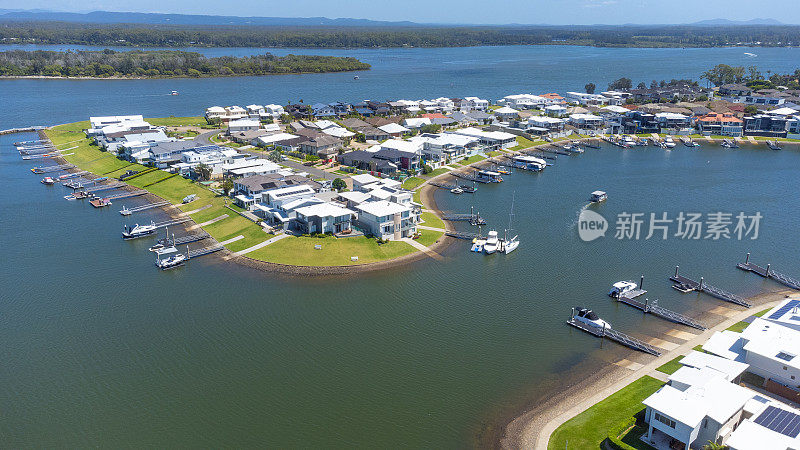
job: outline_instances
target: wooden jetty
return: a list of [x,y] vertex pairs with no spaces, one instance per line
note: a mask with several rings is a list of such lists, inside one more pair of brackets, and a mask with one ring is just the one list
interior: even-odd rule
[[148,191],[143,189],[133,191],[125,192],[107,197],[107,199],[112,200],[116,200],[121,199],[130,198],[143,195],[148,193]]
[[452,221],[460,221],[469,222],[472,226],[482,225],[486,225],[486,220],[481,217],[479,213],[470,213],[468,214],[444,214],[442,217],[443,220]]
[[633,349],[656,356],[660,356],[661,352],[655,347],[640,340],[619,331],[606,327],[601,328],[588,325],[571,317],[567,322],[567,324],[587,332],[597,337],[606,338]]
[[46,154],[59,151],[55,147],[48,145],[43,146],[31,147],[27,148],[23,147],[18,147],[18,151],[20,155],[27,156]]
[[540,151],[531,150],[525,149],[521,150],[520,149],[520,153],[530,156],[532,156],[544,159],[553,160],[557,160],[557,156],[552,155],[550,154],[546,154]]
[[14,142],[13,145],[16,146],[22,146],[30,144],[34,144],[41,143],[50,142],[50,140],[48,139],[37,139],[39,140],[20,141]]
[[723,290],[704,282],[704,280],[701,276],[700,283],[689,278],[679,275],[679,266],[676,266],[675,275],[669,278],[675,283],[672,287],[681,292],[686,293],[694,291],[703,292],[718,299],[732,303],[749,308],[751,304],[747,302],[742,298],[736,295]]
[[460,239],[471,240],[481,236],[477,233],[470,232],[466,232],[451,230],[449,230],[444,233],[448,236]]
[[29,132],[33,132],[45,129],[45,126],[29,126],[31,127],[12,128],[10,129],[0,130],[0,135],[5,135],[9,134]]
[[73,164],[63,164],[59,165],[50,166],[42,167],[35,167],[30,170],[36,174],[40,174],[49,173],[71,169],[77,167]]
[[127,184],[122,182],[114,182],[107,184],[99,184],[94,186],[82,188],[83,191],[89,193],[102,191],[106,190],[115,189],[127,186]]
[[669,321],[689,326],[701,330],[707,329],[705,326],[687,316],[681,314],[661,307],[657,305],[657,300],[651,303],[647,298],[644,303],[643,303],[625,294],[617,298],[617,301],[636,308],[642,311],[646,314],[649,313]]
[[596,140],[585,140],[581,142],[581,145],[588,148],[597,149],[601,148],[599,144],[600,140],[594,141]]
[[157,223],[154,224],[156,228],[157,229],[180,224],[193,220],[191,218],[187,217],[184,218],[179,218]]
[[429,181],[428,183],[429,185],[449,190],[454,188],[459,187],[458,184],[452,184],[436,181]]
[[745,262],[737,264],[737,268],[747,271],[752,272],[764,278],[770,278],[793,289],[800,290],[800,281],[771,269],[771,264],[767,264],[766,268],[757,265],[749,262],[750,257],[750,253],[747,253]]
[[170,205],[172,203],[168,201],[160,201],[158,202],[150,203],[133,208],[129,208],[128,211],[132,213],[139,212],[154,208]]
[[540,149],[544,152],[568,156],[572,154],[568,152],[561,149],[560,147],[552,148],[546,147],[544,147]]

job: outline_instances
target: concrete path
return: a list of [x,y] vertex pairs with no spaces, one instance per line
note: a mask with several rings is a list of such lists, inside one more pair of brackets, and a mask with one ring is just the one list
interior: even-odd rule
[[402,240],[410,245],[423,252],[427,255],[434,259],[438,261],[443,261],[444,257],[425,246],[414,240],[409,238],[403,238]]
[[660,139],[660,136],[656,133],[651,133],[651,137],[654,139]]
[[219,243],[223,246],[239,240],[244,238],[244,236],[243,235],[239,235],[237,236]]
[[[534,448],[542,450],[546,450],[551,434],[562,424],[641,377],[647,375],[665,381],[666,375],[655,370],[665,363],[679,356],[688,354],[695,346],[705,343],[713,334],[749,317],[755,312],[751,309],[734,311],[728,318],[710,329],[706,330],[672,349],[665,352],[660,356],[639,367],[635,364],[627,365],[622,361],[615,364],[632,369],[630,373],[615,383],[585,398],[581,401],[572,404],[570,408],[562,412],[549,421],[541,430],[529,429],[524,430],[523,442],[528,441],[528,436],[535,443]],[[773,307],[785,299],[782,294],[779,299],[756,306],[759,311],[764,309]]]
[[269,245],[282,239],[286,238],[290,236],[289,234],[281,234],[268,239],[265,241],[243,250],[234,253],[234,256],[238,256],[246,254],[264,247]]
[[206,226],[212,224],[229,217],[229,215],[228,214],[224,214],[203,223],[199,224],[200,227]]
[[441,228],[432,227],[423,225],[417,225],[417,228],[434,231],[446,232],[446,230]]
[[191,215],[204,210],[213,207],[211,206],[213,205],[210,204],[206,205],[197,209],[181,213],[180,215],[182,216],[186,216]]
[[751,144],[758,145],[758,141],[752,136],[748,136],[747,139]]

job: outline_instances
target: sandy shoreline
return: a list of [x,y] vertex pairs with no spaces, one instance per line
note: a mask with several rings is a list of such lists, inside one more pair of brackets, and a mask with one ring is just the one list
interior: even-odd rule
[[[685,354],[699,343],[705,342],[715,331],[721,330],[765,308],[783,300],[790,294],[798,294],[795,290],[781,288],[760,294],[747,298],[754,306],[746,310],[733,306],[729,308],[732,312],[729,317],[710,313],[702,314],[701,318],[710,328],[672,350],[664,352],[659,358],[649,358],[644,366],[634,371],[614,364],[609,364],[593,374],[591,378],[585,378],[538,403],[525,405],[518,415],[504,425],[502,435],[491,446],[506,449],[516,449],[529,448],[546,449],[551,434],[560,425],[592,405],[663,364],[681,354]],[[688,329],[675,324],[674,329],[683,330]],[[637,353],[631,350],[631,355],[635,357]]]

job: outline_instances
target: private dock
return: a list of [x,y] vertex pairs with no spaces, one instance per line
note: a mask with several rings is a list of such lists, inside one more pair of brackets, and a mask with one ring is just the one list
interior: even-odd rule
[[479,233],[470,232],[466,232],[451,230],[449,230],[444,233],[448,236],[460,239],[471,240],[480,237]]
[[187,256],[189,259],[214,253],[222,250],[226,247],[216,242],[215,244],[202,248],[190,250],[188,251]]
[[5,135],[9,134],[29,132],[33,132],[45,129],[45,126],[31,126],[29,127],[15,128],[0,130],[0,135]]
[[631,336],[608,327],[601,328],[590,326],[571,317],[567,322],[567,324],[587,332],[597,337],[603,338],[607,338],[620,344],[630,348],[636,350],[656,356],[660,356],[662,353],[653,346]]
[[772,279],[793,289],[800,290],[800,281],[788,276],[775,271],[771,268],[771,264],[767,264],[766,268],[757,265],[749,262],[750,257],[750,253],[747,253],[746,259],[744,263],[738,263],[737,268],[754,273],[764,278]]
[[148,191],[143,189],[138,189],[140,190],[131,191],[113,195],[107,197],[108,200],[117,200],[121,199],[130,198],[143,195],[148,193]]
[[453,189],[460,186],[457,185],[459,184],[452,184],[436,181],[429,181],[428,183],[429,185],[444,189],[449,189],[447,190]]
[[159,207],[166,206],[172,204],[168,201],[161,201],[157,202],[151,203],[128,209],[131,213],[139,212]]
[[596,149],[600,149],[599,140],[595,141],[596,140],[586,140],[582,142],[581,141],[581,145],[588,148]]
[[170,226],[181,224],[192,220],[193,219],[187,217],[185,218],[174,219],[162,222],[156,223],[155,224],[156,229],[158,229]]
[[649,313],[675,323],[681,324],[701,330],[707,329],[705,326],[687,316],[681,314],[661,307],[657,305],[657,300],[651,303],[647,298],[644,303],[643,303],[627,295],[629,294],[625,294],[617,298],[617,301],[621,302],[638,309],[642,311],[646,314]]
[[471,214],[444,214],[442,217],[443,220],[452,221],[462,221],[469,222],[472,226],[482,225],[486,225],[486,220],[478,214]]
[[109,184],[100,184],[93,186],[88,187],[80,188],[83,192],[90,193],[120,188],[128,185],[122,182],[114,182]]
[[686,293],[694,291],[703,292],[718,299],[732,303],[749,308],[751,304],[747,302],[742,298],[736,295],[723,290],[704,282],[704,280],[701,276],[700,283],[689,278],[679,275],[679,266],[676,266],[675,275],[669,278],[675,283],[672,287],[681,292]]
[[558,147],[553,144],[552,145],[556,148],[553,148],[545,147],[541,149],[544,152],[555,154],[568,156],[572,154],[560,148],[562,147]]
[[77,167],[73,164],[63,164],[59,165],[50,166],[42,167],[35,167],[30,170],[36,174],[40,174],[56,172],[74,168]]
[[552,155],[543,153],[544,152],[539,151],[524,149],[519,151],[521,152],[520,153],[530,156],[532,156],[544,159],[553,160],[557,160],[557,156]]

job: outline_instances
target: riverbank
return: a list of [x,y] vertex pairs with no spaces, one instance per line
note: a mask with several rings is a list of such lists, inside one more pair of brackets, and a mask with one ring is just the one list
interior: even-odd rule
[[[158,170],[125,181],[133,188],[146,189],[154,199],[169,201],[172,205],[161,209],[172,218],[192,218],[194,228],[201,228],[218,242],[227,242],[225,259],[265,271],[300,276],[349,274],[382,270],[408,264],[427,258],[441,259],[441,253],[454,241],[441,232],[423,229],[422,234],[428,233],[433,235],[422,243],[402,240],[379,244],[373,240],[363,237],[350,238],[290,236],[285,239],[275,239],[275,235],[268,233],[259,225],[244,216],[241,209],[228,203],[229,198],[218,194],[195,182]],[[57,148],[70,148],[69,153],[59,157],[63,162],[74,164],[78,170],[85,170],[99,177],[116,177],[129,170],[145,171],[147,167],[120,159],[97,148],[82,132],[89,123],[80,122],[52,127],[40,133],[50,139]],[[432,196],[425,193],[424,206],[437,217],[441,215]],[[154,119],[174,123],[197,120],[195,118]],[[198,198],[190,204],[182,204],[181,200],[192,193]],[[357,261],[352,260],[350,256],[359,256]]]
[[562,448],[551,442],[551,436],[563,424],[580,413],[643,376],[653,375],[657,368],[679,356],[686,354],[698,345],[702,345],[714,332],[723,330],[734,324],[743,320],[761,309],[774,306],[796,291],[784,289],[760,294],[747,298],[754,308],[742,310],[725,307],[729,312],[724,315],[708,313],[703,318],[708,324],[715,315],[715,324],[701,333],[695,335],[670,351],[664,351],[660,357],[649,359],[645,364],[609,364],[602,371],[571,386],[539,404],[529,406],[506,425],[502,437],[494,444],[505,449],[533,448],[537,449]]

